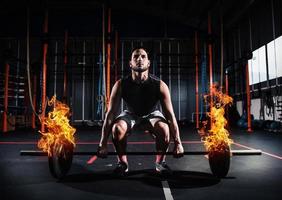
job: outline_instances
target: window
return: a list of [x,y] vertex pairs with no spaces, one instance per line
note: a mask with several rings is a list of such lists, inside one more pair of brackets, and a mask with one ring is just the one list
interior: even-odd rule
[[[265,46],[263,46],[253,52],[253,58],[249,60],[248,59],[249,69],[249,84],[251,85],[266,81],[267,81],[266,55],[267,57],[268,63],[268,75],[270,80],[275,78],[278,77],[282,77],[282,36],[281,36],[270,42]],[[266,46],[267,48],[267,55],[266,54]]]
[[276,78],[276,67],[275,54],[274,41],[273,41],[267,44],[267,50],[268,64],[268,68],[269,78],[270,80]]
[[259,69],[260,71],[259,64],[259,50],[255,50],[254,52],[253,50],[253,57],[251,61],[251,72],[248,73],[252,73],[252,83],[250,84],[255,84],[260,82]]
[[277,77],[282,77],[282,36],[281,36],[277,38],[276,37],[275,44],[276,57],[277,71]]
[[252,74],[253,76],[252,69],[252,59],[248,60],[248,65],[249,69],[248,67],[249,77],[249,85],[252,85],[253,83],[253,79]]
[[258,49],[258,60],[259,76],[259,82],[267,81],[267,77],[266,62],[266,57],[265,46],[264,46]]

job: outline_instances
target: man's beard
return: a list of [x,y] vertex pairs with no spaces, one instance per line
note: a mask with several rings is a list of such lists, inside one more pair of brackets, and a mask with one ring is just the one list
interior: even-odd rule
[[141,67],[135,66],[131,68],[133,69],[132,70],[136,72],[144,72],[148,70],[149,66],[145,67]]

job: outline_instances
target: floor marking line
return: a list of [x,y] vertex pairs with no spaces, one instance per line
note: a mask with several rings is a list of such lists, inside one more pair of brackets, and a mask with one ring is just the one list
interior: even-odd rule
[[162,185],[165,197],[166,200],[173,200],[173,195],[172,197],[171,191],[169,185],[167,181],[161,181],[162,183]]
[[10,144],[37,144],[37,142],[33,141],[24,141],[20,142],[14,141],[2,141],[4,142],[0,142],[0,144],[5,144],[3,145]]
[[[261,151],[263,155],[264,154],[275,158],[282,160],[282,157],[277,155],[273,154],[263,151]],[[233,142],[233,144],[234,144],[241,147],[251,150],[254,150],[254,148],[246,146],[247,145],[238,144],[240,143]]]
[[96,155],[94,156],[92,156],[87,162],[88,165],[92,164],[96,161],[97,157]]
[[[0,144],[4,145],[9,144],[36,144],[39,142],[35,141],[4,141],[0,142]],[[126,144],[135,144],[139,145],[150,144],[155,144],[155,141],[131,141],[130,143],[130,141]],[[101,142],[95,141],[93,142],[78,142],[75,144],[80,145],[87,145],[98,144]],[[182,141],[182,144],[199,144],[203,142],[200,141]],[[113,145],[113,143],[111,142],[107,143]],[[173,143],[172,141],[171,143]]]

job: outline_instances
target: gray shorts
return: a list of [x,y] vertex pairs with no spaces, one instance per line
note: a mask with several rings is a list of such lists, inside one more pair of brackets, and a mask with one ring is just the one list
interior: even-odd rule
[[142,125],[151,124],[151,120],[154,119],[159,119],[162,121],[167,123],[167,121],[163,114],[158,110],[156,110],[149,114],[141,117],[134,114],[127,110],[125,110],[114,120],[116,121],[120,120],[124,120],[127,124],[127,125],[130,130],[135,128],[142,127]]

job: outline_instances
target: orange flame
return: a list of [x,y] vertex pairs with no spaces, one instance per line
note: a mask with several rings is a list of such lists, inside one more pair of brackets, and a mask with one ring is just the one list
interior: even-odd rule
[[199,129],[199,134],[201,135],[203,139],[204,145],[207,151],[212,152],[217,151],[224,151],[228,144],[229,148],[233,141],[229,138],[229,133],[227,129],[225,129],[226,125],[227,125],[227,121],[224,116],[225,112],[225,108],[226,106],[231,104],[233,101],[232,97],[222,93],[223,92],[219,91],[216,85],[212,86],[211,96],[209,95],[205,95],[205,101],[210,101],[212,106],[209,113],[208,112],[208,116],[210,119],[210,128],[211,129],[207,130],[207,126],[208,122],[206,121],[202,122],[202,127],[200,131]]
[[68,117],[70,109],[67,105],[57,100],[56,101],[56,96],[53,96],[51,100],[49,101],[48,102],[48,106],[54,106],[53,111],[52,111],[48,113],[48,117],[44,118],[43,122],[47,129],[47,132],[42,133],[44,132],[39,131],[42,135],[42,136],[38,143],[38,147],[44,151],[44,152],[48,152],[48,156],[52,156],[52,152],[51,147],[54,146],[59,146],[72,144],[74,148],[75,144],[74,132],[75,134],[76,129],[71,126],[70,126]]

